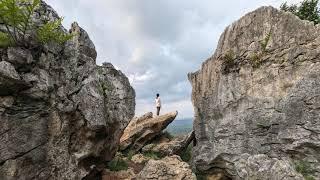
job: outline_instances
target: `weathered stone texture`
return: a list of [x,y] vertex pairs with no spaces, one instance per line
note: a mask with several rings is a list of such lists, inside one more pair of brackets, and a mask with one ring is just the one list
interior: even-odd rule
[[[320,88],[320,29],[311,22],[301,20],[289,13],[283,12],[271,7],[263,7],[246,15],[225,29],[220,39],[214,55],[202,64],[201,70],[188,75],[193,88],[192,98],[195,109],[195,117],[194,128],[198,145],[194,149],[194,164],[200,171],[219,171],[234,179],[246,179],[237,171],[240,158],[244,153],[254,157],[260,154],[277,159],[272,161],[277,162],[282,174],[276,177],[286,177],[282,175],[294,169],[294,162],[307,162],[314,171],[312,175],[316,178],[320,178],[320,120],[319,116]],[[268,179],[268,177],[256,176],[263,179]],[[268,173],[274,172],[268,167]],[[270,33],[270,41],[266,40]],[[262,42],[267,42],[265,48]],[[282,163],[283,157],[287,160]]]
[[123,134],[120,140],[120,150],[125,151],[131,150],[136,152],[143,148],[144,146],[158,135],[160,135],[165,128],[175,119],[178,113],[177,110],[176,112],[172,112],[164,115],[152,117],[152,113],[148,113],[138,118],[134,118],[125,129]]
[[[70,32],[76,35],[64,45],[50,44],[39,46],[31,50],[18,47],[12,47],[0,50],[0,167],[0,179],[10,180],[15,179],[81,179],[91,171],[90,166],[111,160],[118,148],[119,140],[125,128],[134,115],[135,105],[135,93],[125,75],[111,66],[96,66],[96,59],[97,54],[94,45],[85,31],[74,22]],[[44,19],[56,19],[58,16],[51,7],[43,3],[34,16],[37,23],[41,24]]]
[[176,137],[174,137],[171,139],[163,138],[159,137],[160,140],[153,140],[151,144],[146,145],[142,148],[142,152],[153,152],[158,153],[163,156],[178,155],[179,155],[185,151],[195,138],[194,133],[194,132],[189,133],[189,134]]
[[195,175],[192,171],[189,165],[185,162],[183,162],[179,156],[173,155],[175,156],[172,156],[166,157],[160,160],[149,160],[149,161],[145,166],[143,170],[141,171],[137,177],[137,179],[150,180],[156,179],[161,180],[169,180],[167,179],[174,180],[196,180],[196,176]]

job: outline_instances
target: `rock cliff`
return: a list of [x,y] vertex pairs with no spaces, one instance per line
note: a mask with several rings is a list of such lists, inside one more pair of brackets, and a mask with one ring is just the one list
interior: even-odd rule
[[[19,47],[0,48],[0,179],[80,179],[86,176],[94,165],[96,166],[102,162],[111,160],[118,149],[119,140],[125,128],[134,115],[135,103],[135,93],[127,78],[122,72],[117,70],[110,64],[106,63],[102,66],[96,66],[96,59],[97,53],[94,45],[85,31],[74,22],[70,31],[75,36],[63,45],[49,44],[32,49],[27,49]],[[56,19],[59,15],[50,7],[43,2],[34,17],[34,21],[41,23],[44,19]]]
[[[203,63],[199,71],[188,75],[193,88],[192,96],[195,112],[195,118],[194,127],[197,143],[194,149],[194,163],[198,170],[209,173],[222,173],[226,178],[239,179],[302,179],[301,175],[316,179],[320,178],[320,120],[319,116],[320,88],[320,27],[310,22],[301,20],[289,13],[283,12],[271,7],[263,7],[246,15],[228,27],[223,33],[213,56]],[[266,167],[260,171],[260,167]],[[266,174],[272,174],[269,178]]]

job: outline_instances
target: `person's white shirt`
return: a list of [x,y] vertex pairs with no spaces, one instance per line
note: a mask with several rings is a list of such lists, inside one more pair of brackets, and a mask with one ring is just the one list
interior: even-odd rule
[[156,105],[156,107],[161,107],[161,102],[160,97],[158,97],[155,99]]

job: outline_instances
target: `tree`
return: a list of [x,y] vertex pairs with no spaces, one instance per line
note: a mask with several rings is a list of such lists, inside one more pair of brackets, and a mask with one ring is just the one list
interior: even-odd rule
[[290,12],[294,14],[303,20],[308,20],[313,22],[316,24],[320,23],[320,11],[318,7],[318,4],[319,0],[304,0],[299,6],[294,4],[292,5],[287,5],[287,3],[282,4],[280,7],[280,9],[285,11]]
[[50,42],[63,43],[72,37],[72,35],[66,33],[60,28],[61,26],[62,18],[55,21],[49,21],[40,27],[37,27],[34,23],[32,19],[33,15],[35,11],[40,5],[41,0],[0,0],[0,46],[6,46],[13,45],[24,46],[26,47],[30,46],[30,39],[39,43],[44,44]]

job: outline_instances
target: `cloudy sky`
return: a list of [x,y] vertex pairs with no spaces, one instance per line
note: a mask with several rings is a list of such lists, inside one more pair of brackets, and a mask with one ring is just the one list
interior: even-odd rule
[[[136,115],[140,115],[146,112],[154,111],[154,99],[156,93],[160,93],[163,105],[163,112],[179,110],[179,119],[193,117],[193,108],[191,102],[191,86],[187,79],[187,73],[197,71],[200,67],[201,63],[213,54],[219,38],[225,27],[245,14],[261,6],[268,5],[278,7],[286,0],[167,0],[54,0],[46,0],[64,19],[64,24],[67,29],[73,21],[77,21],[89,34],[96,46],[98,54],[97,63],[110,62],[128,76],[132,85],[136,91]],[[300,0],[289,0],[288,2],[296,3]]]

